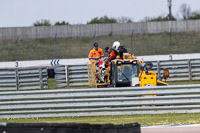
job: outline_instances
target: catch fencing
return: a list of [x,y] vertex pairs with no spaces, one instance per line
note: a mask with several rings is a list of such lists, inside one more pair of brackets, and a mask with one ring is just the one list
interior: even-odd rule
[[37,68],[33,67],[28,67],[30,68],[12,68],[0,69],[0,91],[15,90],[20,90],[35,89],[48,88],[48,79],[47,68],[45,67],[41,67]]
[[52,26],[22,27],[16,27],[0,28],[0,39],[15,39],[20,37],[20,39],[27,39],[46,38],[54,38],[56,34],[58,37],[62,37],[93,36],[99,36],[111,34],[114,35],[126,35],[131,34],[134,29],[134,33],[154,33],[169,32],[171,28],[174,32],[187,31],[196,31],[200,30],[200,20],[186,20],[184,21],[173,21],[151,22],[140,22],[128,23],[96,24],[92,24],[82,25],[84,24],[76,25],[70,25],[56,26]]
[[200,83],[195,85],[183,85],[165,86],[143,87],[133,87],[111,88],[101,88],[79,89],[71,89],[49,90],[28,91],[6,92],[0,92],[0,119],[23,118],[29,118],[52,117],[63,117],[86,116],[96,116],[119,115],[126,115],[149,114],[154,114],[177,113],[200,113]]
[[[152,61],[153,65],[153,69],[152,70],[153,72],[158,74],[158,79],[163,80],[163,71],[164,69],[168,69],[169,70],[170,78],[165,80],[168,81],[176,81],[195,80],[200,80],[200,59],[189,59],[187,60],[176,60],[168,61],[170,60],[162,61]],[[62,65],[59,65],[54,68],[55,73],[56,87],[57,88],[69,86],[83,86],[88,85],[88,76],[87,65],[70,65],[66,66]]]

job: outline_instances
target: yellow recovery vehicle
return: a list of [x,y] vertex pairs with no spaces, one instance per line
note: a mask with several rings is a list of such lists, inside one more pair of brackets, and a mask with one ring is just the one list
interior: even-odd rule
[[[94,87],[106,86],[115,87],[136,86],[142,87],[147,86],[154,86],[169,85],[166,83],[158,80],[157,78],[157,74],[156,74],[149,70],[154,66],[151,62],[147,62],[144,66],[143,61],[139,61],[135,56],[128,53],[120,53],[116,58],[116,59],[106,63],[105,61],[101,61],[95,64],[88,64],[88,76],[89,86],[91,87],[96,86]],[[165,77],[169,75],[164,75]]]

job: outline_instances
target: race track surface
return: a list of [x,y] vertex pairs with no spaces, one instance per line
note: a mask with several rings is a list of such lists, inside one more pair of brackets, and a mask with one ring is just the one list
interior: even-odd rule
[[180,125],[164,126],[153,126],[141,127],[141,133],[200,133],[200,124],[195,124],[197,125]]

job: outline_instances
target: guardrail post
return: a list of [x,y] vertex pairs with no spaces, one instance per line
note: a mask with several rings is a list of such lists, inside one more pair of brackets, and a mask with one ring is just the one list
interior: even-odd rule
[[16,84],[16,90],[19,90],[19,75],[18,68],[16,68],[15,71]]
[[66,79],[67,87],[69,87],[69,66],[67,65],[66,64],[65,69]]
[[160,69],[160,61],[157,61],[157,67],[158,79],[161,80]]
[[40,84],[40,89],[44,88],[43,87],[43,81],[42,68],[39,68],[39,72]]
[[[48,75],[48,69],[49,68],[45,67],[45,72],[46,76],[45,74],[47,81],[47,86],[46,84],[47,88],[49,88]],[[43,83],[44,85],[44,82]]]
[[189,80],[192,80],[192,76],[191,65],[191,60],[189,58],[188,63],[188,70]]

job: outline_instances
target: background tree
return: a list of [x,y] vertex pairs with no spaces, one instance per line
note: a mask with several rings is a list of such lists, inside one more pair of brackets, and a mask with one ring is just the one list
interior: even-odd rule
[[192,12],[188,19],[192,20],[199,19],[200,19],[200,11],[194,11],[196,12]]
[[181,15],[183,20],[186,20],[191,16],[192,12],[191,14],[191,9],[190,5],[188,5],[185,3],[183,3],[179,8]]
[[86,23],[89,24],[99,24],[112,23],[117,23],[117,20],[114,18],[110,17],[110,19],[108,16],[104,16],[99,18],[97,17],[96,17],[92,19],[88,22]]
[[177,20],[172,14],[170,18],[169,18],[168,14],[167,16],[163,15],[161,15],[157,17],[152,17],[154,18],[150,17],[146,17],[142,20],[145,22],[149,22],[160,21],[176,21]]
[[64,22],[66,21],[58,22],[60,21],[54,23],[56,24],[53,25],[69,25],[69,22]]
[[121,17],[117,19],[117,23],[132,23],[133,22],[133,18],[127,17],[122,17],[124,16]]
[[41,20],[36,21],[33,25],[36,26],[51,26],[50,20],[43,19]]

